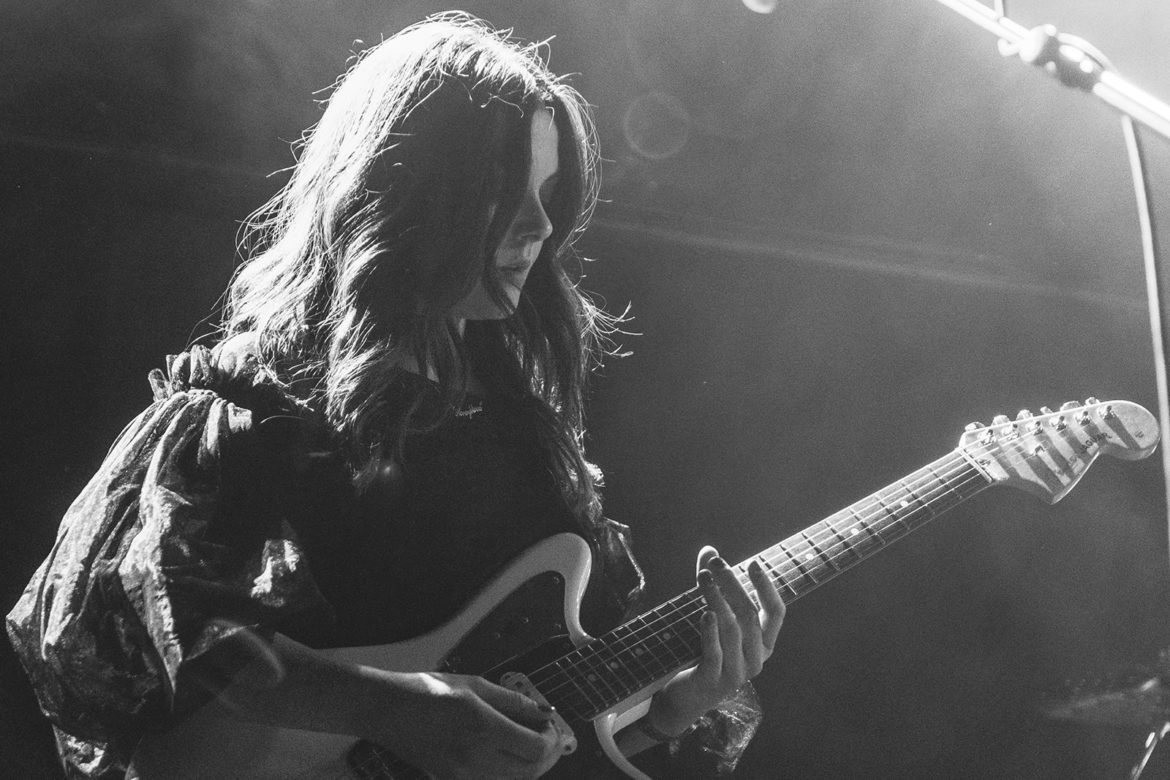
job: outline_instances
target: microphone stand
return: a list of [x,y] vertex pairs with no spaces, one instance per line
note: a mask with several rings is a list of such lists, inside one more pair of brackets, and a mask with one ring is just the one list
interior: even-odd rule
[[[1157,390],[1164,484],[1168,515],[1167,535],[1170,542],[1170,392],[1168,388],[1165,346],[1170,338],[1160,302],[1164,295],[1164,284],[1159,270],[1157,238],[1152,212],[1149,183],[1135,121],[1170,140],[1170,107],[1118,76],[1104,56],[1083,39],[1060,33],[1051,24],[1028,29],[1008,18],[1004,7],[1006,0],[994,0],[996,7],[990,8],[974,0],[936,0],[997,36],[999,52],[1005,56],[1018,55],[1024,62],[1040,67],[1065,85],[1090,93],[1120,112],[1135,190],[1141,233]],[[1162,722],[1147,737],[1144,753],[1129,775],[1130,780],[1138,780],[1155,750],[1170,732],[1170,722],[1163,717]]]
[[1000,52],[1005,55],[1018,54],[1024,61],[1041,67],[1067,85],[1090,92],[1109,105],[1160,134],[1170,140],[1170,106],[1131,84],[1111,70],[1105,58],[1082,39],[1060,33],[1050,24],[1028,30],[998,11],[973,0],[936,0],[998,36]]

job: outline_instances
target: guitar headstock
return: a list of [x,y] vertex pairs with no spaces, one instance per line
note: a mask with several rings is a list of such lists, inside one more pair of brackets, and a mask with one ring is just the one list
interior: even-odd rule
[[1140,405],[1124,401],[1101,401],[1089,397],[1083,404],[1068,401],[1055,412],[1043,406],[1038,415],[1023,409],[1013,421],[1003,415],[996,416],[990,425],[970,423],[961,438],[959,450],[993,481],[1014,485],[1037,495],[1049,503],[1054,503],[1068,493],[1100,453],[1128,460],[1136,460],[1149,456],[1157,446],[1159,435],[1157,419]]

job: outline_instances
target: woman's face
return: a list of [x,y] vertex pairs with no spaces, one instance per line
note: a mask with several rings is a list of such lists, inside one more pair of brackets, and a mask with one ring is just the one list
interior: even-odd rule
[[[531,160],[528,180],[518,212],[506,232],[494,256],[494,269],[513,309],[518,305],[520,294],[528,275],[553,227],[546,212],[556,185],[558,170],[558,133],[551,110],[541,109],[534,113],[531,123]],[[453,310],[453,317],[460,323],[467,320],[498,319],[507,315],[491,298],[481,281]]]

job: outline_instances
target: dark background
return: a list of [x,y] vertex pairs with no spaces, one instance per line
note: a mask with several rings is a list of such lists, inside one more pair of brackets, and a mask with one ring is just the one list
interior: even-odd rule
[[[990,35],[930,0],[782,1],[773,15],[757,15],[733,0],[479,1],[462,6],[531,40],[556,35],[550,60],[597,105],[607,198],[584,245],[589,287],[617,311],[632,301],[631,357],[609,362],[592,395],[590,453],[608,472],[607,512],[632,525],[656,602],[688,586],[697,547],[712,542],[734,561],[772,544],[950,450],[966,422],[1092,395],[1156,406],[1137,226],[1119,122],[1110,110],[998,52]],[[6,612],[52,541],[57,521],[125,422],[149,401],[145,373],[200,333],[232,271],[238,224],[281,185],[292,144],[319,115],[318,100],[354,51],[442,7],[428,2],[143,1],[6,3],[0,3],[0,255],[3,265],[4,443],[0,604]],[[1058,722],[1042,706],[1080,689],[1139,681],[1170,642],[1166,518],[1158,458],[1139,463],[1104,460],[1055,508],[1012,489],[985,494],[793,606],[775,659],[758,682],[768,719],[740,765],[743,778],[1005,777],[1014,778],[1124,777],[1142,749],[1145,728]],[[1170,7],[1158,0],[1022,0],[1008,9],[1025,26],[1049,22],[1098,44],[1123,74],[1160,97],[1170,96],[1167,47]],[[13,778],[47,774],[45,727],[6,645],[0,706],[0,757]],[[1170,142],[1148,137],[1156,203],[1170,177]],[[1162,755],[1146,776],[1170,776],[1170,758]]]

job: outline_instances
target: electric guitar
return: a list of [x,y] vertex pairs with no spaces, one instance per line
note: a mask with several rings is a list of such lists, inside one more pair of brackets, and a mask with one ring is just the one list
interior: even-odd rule
[[[612,766],[636,780],[649,780],[616,749],[614,734],[646,713],[650,697],[678,672],[696,664],[700,656],[699,619],[705,603],[695,587],[594,639],[582,630],[578,615],[590,568],[590,550],[579,536],[565,533],[545,540],[522,554],[452,620],[427,635],[396,644],[323,651],[342,660],[399,671],[438,671],[478,675],[555,706],[565,754],[548,776],[578,779],[613,775]],[[1044,407],[1036,417],[1024,410],[1014,421],[1000,415],[988,426],[971,423],[954,451],[735,566],[750,594],[747,565],[754,558],[770,575],[788,604],[987,487],[1003,484],[1021,488],[1052,504],[1068,493],[1100,453],[1135,461],[1153,452],[1159,437],[1156,419],[1142,407],[1125,401],[1101,402],[1090,397],[1084,404],[1068,403],[1055,412]],[[144,780],[199,778],[360,778],[390,780],[428,777],[380,746],[348,737],[263,726],[241,720],[219,702],[212,702],[167,733],[146,738],[134,756],[133,771]]]

